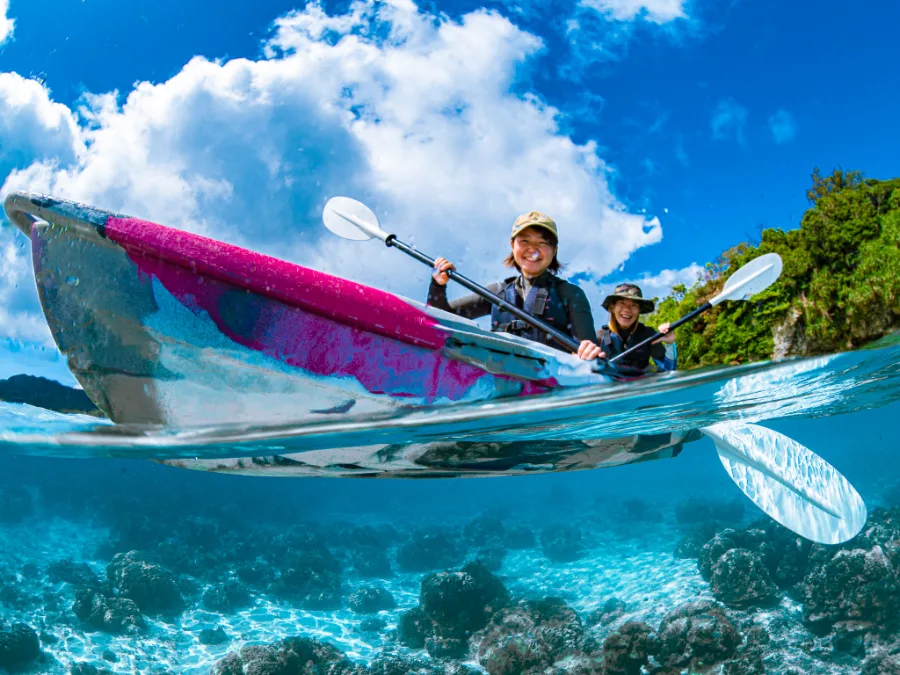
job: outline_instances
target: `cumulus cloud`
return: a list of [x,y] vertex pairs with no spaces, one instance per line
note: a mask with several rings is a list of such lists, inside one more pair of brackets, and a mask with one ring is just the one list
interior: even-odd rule
[[67,106],[52,101],[49,92],[42,84],[14,73],[0,73],[0,156],[0,177],[6,176],[12,171],[26,167],[35,161],[56,161],[67,164],[73,162],[84,148],[81,139],[81,130],[75,116]]
[[3,227],[0,231],[0,332],[0,337],[8,337],[28,342],[48,345],[53,344],[50,332],[45,321],[39,312],[36,288],[30,266],[30,252],[27,248],[28,244],[24,237],[15,236],[9,227]]
[[[39,162],[50,169],[73,162],[85,150],[81,138],[82,132],[74,115],[67,107],[52,101],[47,90],[39,83],[12,73],[0,73],[0,179]],[[8,226],[0,228],[0,322],[5,336],[51,344],[49,331],[39,313],[37,296],[30,268],[30,255],[26,241]]]
[[769,126],[776,144],[781,144],[786,143],[794,139],[797,132],[796,123],[792,115],[786,110],[780,109],[773,115],[769,117]]
[[735,140],[742,146],[746,147],[746,140],[744,132],[748,116],[748,112],[746,108],[729,98],[718,103],[710,122],[713,138],[717,140]]
[[[340,241],[322,229],[321,210],[328,198],[339,194],[359,198],[377,211],[383,227],[430,253],[451,258],[471,277],[489,281],[509,273],[499,263],[508,249],[508,230],[516,215],[536,208],[551,214],[561,226],[561,252],[571,272],[605,276],[638,248],[661,240],[661,223],[628,212],[609,190],[606,167],[594,142],[576,144],[557,127],[558,111],[531,94],[510,93],[517,69],[543,47],[540,40],[493,12],[475,11],[456,21],[423,13],[407,1],[355,3],[346,14],[329,15],[317,4],[279,19],[261,61],[238,59],[220,64],[196,57],[171,79],[160,84],[140,83],[122,99],[117,92],[86,97],[76,112],[52,103],[45,89],[31,105],[33,124],[39,110],[56,110],[61,127],[56,150],[32,149],[35,160],[26,166],[17,159],[0,193],[24,189],[47,192],[219,238],[421,299],[427,286],[428,270],[383,246]],[[35,85],[18,80],[16,91]],[[2,131],[0,141],[4,147],[10,132]]]
[[12,36],[14,29],[14,20],[8,17],[9,7],[9,0],[0,0],[0,46]]
[[[692,3],[687,0],[561,0],[554,3],[544,3],[541,10],[527,12],[533,21],[538,21],[543,25],[558,26],[558,37],[566,42],[568,52],[558,70],[558,76],[577,85],[566,97],[577,100],[587,93],[588,97],[579,108],[587,109],[591,104],[588,82],[597,75],[597,69],[608,63],[622,60],[626,57],[636,35],[641,31],[652,30],[654,38],[661,37],[675,43],[691,38],[703,37],[702,19],[689,11]],[[552,7],[555,16],[548,14],[546,8]],[[570,100],[566,108],[573,106]]]

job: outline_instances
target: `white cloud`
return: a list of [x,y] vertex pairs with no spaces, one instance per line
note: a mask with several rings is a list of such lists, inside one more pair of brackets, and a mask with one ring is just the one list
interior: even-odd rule
[[712,116],[710,123],[714,140],[735,140],[742,146],[747,146],[744,131],[748,116],[748,110],[730,98],[719,102]]
[[[543,11],[534,11],[532,20],[559,30],[559,37],[566,41],[569,52],[558,72],[559,77],[574,84],[572,91],[566,93],[569,99],[579,99],[587,91],[599,68],[610,62],[622,60],[626,57],[635,35],[642,30],[652,29],[654,38],[660,37],[676,44],[688,39],[702,37],[704,32],[701,18],[690,13],[692,3],[686,0],[562,0],[554,3],[543,3],[542,8],[553,7],[555,16]],[[589,99],[584,101],[583,108],[593,102]]]
[[0,337],[7,337],[34,343],[50,345],[53,343],[47,324],[39,313],[36,289],[31,271],[30,258],[26,240],[22,237],[16,237],[9,227],[5,226],[0,229]]
[[[51,101],[47,90],[39,83],[12,73],[0,73],[0,180],[8,174],[29,166],[34,162],[46,162],[47,168],[73,162],[84,147],[81,141],[81,131],[74,116],[66,106]],[[25,238],[16,235],[12,227],[4,226],[0,229],[0,325],[5,336],[52,345],[49,331],[39,313],[37,296],[31,271],[30,255]]]
[[790,141],[795,138],[797,131],[796,123],[792,115],[786,110],[780,109],[768,119],[771,132],[775,141],[779,145]]
[[[347,243],[328,234],[321,225],[321,210],[328,197],[341,194],[358,198],[375,208],[384,227],[430,254],[451,257],[470,276],[487,282],[509,273],[499,263],[508,250],[508,230],[517,214],[537,208],[551,214],[561,226],[561,253],[571,273],[586,272],[598,279],[617,267],[636,249],[662,239],[660,221],[629,213],[609,190],[606,167],[593,141],[579,145],[558,130],[558,112],[534,96],[509,93],[517,68],[542,48],[540,41],[495,13],[478,10],[454,22],[419,12],[411,3],[396,0],[392,3],[356,3],[346,15],[330,16],[315,4],[278,21],[264,60],[215,63],[197,57],[166,83],[139,83],[120,105],[116,93],[86,98],[73,133],[59,135],[58,153],[36,152],[33,165],[14,168],[0,193],[21,189],[43,191],[220,238],[421,299],[427,287],[428,271],[399,253],[373,244]],[[33,113],[51,106],[45,90]],[[77,119],[63,108],[59,119]]]
[[688,18],[685,10],[686,0],[582,0],[582,4],[610,17],[618,21],[629,21],[641,18],[653,23],[662,24],[679,19]]
[[8,17],[9,7],[9,0],[0,0],[0,46],[13,35],[15,21]]
[[78,151],[82,149],[79,141],[80,129],[72,112],[64,105],[52,102],[48,91],[37,81],[21,77],[17,74],[0,72],[0,161],[0,177],[7,175],[10,171],[27,166],[36,160],[57,159],[62,162],[70,162],[74,160]]

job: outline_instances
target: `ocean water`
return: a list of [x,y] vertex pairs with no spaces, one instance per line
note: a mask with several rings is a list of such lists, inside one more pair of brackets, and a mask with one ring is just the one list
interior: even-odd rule
[[[680,374],[612,391],[588,388],[509,406],[501,402],[448,408],[439,414],[422,412],[263,428],[114,429],[106,420],[0,401],[0,670],[49,673],[463,673],[842,673],[897,672],[900,636],[900,510],[900,443],[900,347],[890,338],[872,349],[820,358]],[[854,486],[866,503],[868,523],[853,540],[839,545],[812,544],[779,525],[748,499],[726,473],[711,440],[691,430],[726,421],[758,424],[798,441],[828,462]],[[583,443],[671,433],[687,438],[676,454],[604,468],[608,454],[587,454]],[[251,475],[229,475],[227,459],[304,455],[318,458],[305,463],[241,464]],[[449,447],[439,471],[419,471],[421,455],[395,449],[434,446]],[[275,465],[292,468],[294,477],[273,477]],[[386,445],[398,456],[385,460]]]

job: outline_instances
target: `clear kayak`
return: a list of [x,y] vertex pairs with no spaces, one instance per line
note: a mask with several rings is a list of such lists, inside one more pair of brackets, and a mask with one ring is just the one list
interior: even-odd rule
[[257,424],[314,419],[345,412],[364,413],[540,394],[564,387],[611,382],[575,356],[515,336],[488,332],[473,322],[387,292],[184,231],[60,199],[30,194],[11,194],[4,203],[8,218],[31,239],[35,278],[46,321],[71,371],[88,395],[114,423],[176,426],[250,422]]

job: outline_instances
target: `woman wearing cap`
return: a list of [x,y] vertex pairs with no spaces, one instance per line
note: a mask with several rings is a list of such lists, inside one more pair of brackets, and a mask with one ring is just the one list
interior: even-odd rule
[[[488,286],[489,290],[580,342],[577,355],[585,361],[605,356],[594,340],[596,335],[590,305],[584,292],[576,286],[556,276],[561,266],[557,257],[558,236],[556,223],[543,213],[533,211],[517,217],[511,232],[511,251],[504,262],[508,267],[515,267],[519,274]],[[446,286],[449,280],[448,271],[456,267],[443,257],[435,260],[435,270],[429,290],[427,303],[440,309],[471,319],[491,315],[491,329],[516,335],[565,350],[549,336],[475,294],[448,302]]]
[[[610,314],[609,325],[602,327],[597,336],[601,348],[610,359],[654,335],[657,331],[639,322],[640,313],[651,313],[655,310],[653,301],[643,298],[641,289],[633,284],[626,283],[616,287],[613,293],[605,298],[602,305]],[[677,353],[674,333],[669,333],[669,323],[660,325],[658,331],[664,334],[661,338],[632,352],[615,363],[621,372],[647,373],[651,358],[660,371],[675,370],[677,365]]]

